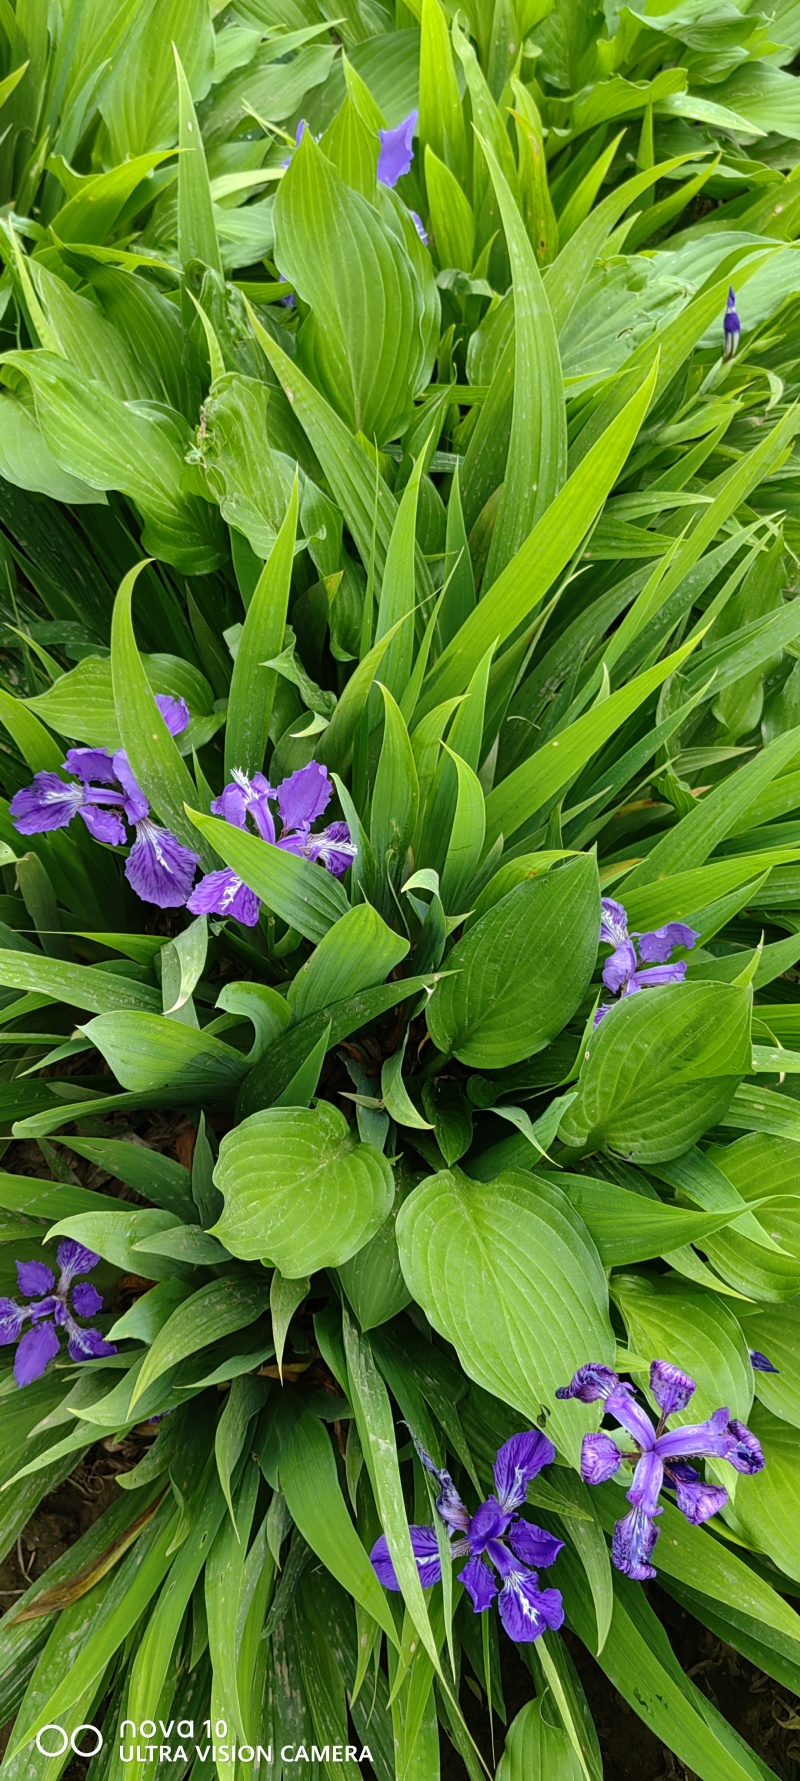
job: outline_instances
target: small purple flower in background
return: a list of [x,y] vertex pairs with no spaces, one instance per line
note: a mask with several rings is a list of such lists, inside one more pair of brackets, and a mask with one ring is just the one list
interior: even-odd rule
[[777,1374],[780,1372],[761,1351],[749,1351],[750,1360],[753,1370],[766,1373]]
[[736,301],[734,289],[730,286],[728,295],[726,311],[724,316],[723,325],[724,342],[723,347],[723,359],[727,361],[733,358],[738,347],[740,336],[740,320],[736,310]]
[[[60,1351],[59,1329],[65,1329],[69,1358],[76,1362],[115,1354],[117,1350],[96,1328],[82,1328],[74,1319],[94,1317],[102,1307],[102,1297],[90,1282],[81,1279],[73,1286],[76,1277],[88,1274],[99,1262],[99,1256],[72,1239],[67,1239],[58,1246],[57,1261],[60,1272],[57,1284],[53,1272],[45,1263],[36,1260],[16,1263],[19,1291],[29,1304],[21,1305],[9,1298],[0,1298],[0,1346],[18,1342],[13,1371],[18,1386],[23,1387],[41,1377],[49,1363]],[[27,1330],[23,1327],[29,1319],[32,1326]]]
[[[294,148],[281,163],[282,168],[287,169],[291,162],[293,152],[299,145],[306,131],[307,127],[306,120],[302,117],[297,123],[295,135]],[[312,140],[317,140],[317,137]]]
[[606,1411],[633,1440],[633,1451],[621,1450],[616,1439],[603,1431],[583,1436],[580,1473],[588,1485],[600,1485],[611,1479],[625,1459],[636,1462],[633,1481],[627,1495],[632,1511],[616,1524],[612,1542],[612,1560],[616,1568],[634,1580],[642,1581],[657,1575],[650,1561],[660,1532],[655,1519],[663,1513],[657,1502],[664,1485],[675,1491],[677,1507],[692,1525],[702,1524],[725,1506],[729,1495],[724,1487],[707,1484],[688,1459],[712,1457],[725,1459],[740,1473],[754,1474],[764,1469],[764,1455],[756,1438],[739,1419],[731,1419],[728,1408],[719,1408],[705,1423],[685,1425],[666,1432],[667,1418],[686,1409],[696,1389],[695,1383],[682,1369],[657,1359],[650,1366],[649,1386],[661,1412],[657,1427],[635,1400],[633,1387],[602,1364],[588,1364],[578,1369],[569,1385],[555,1392],[558,1399],[576,1398],[585,1403],[604,1401]]
[[[190,893],[199,857],[151,819],[149,803],[134,777],[124,749],[112,754],[100,748],[80,747],[68,750],[63,769],[77,777],[66,782],[50,771],[36,774],[31,785],[21,789],[10,803],[10,816],[20,834],[31,835],[67,826],[79,814],[94,839],[109,846],[125,845],[129,838],[126,823],[133,829],[133,842],[124,872],[139,898],[163,908],[182,906]],[[155,702],[172,737],[186,730],[191,716],[183,698],[155,694]]]
[[[402,177],[409,172],[414,156],[413,140],[419,114],[416,108],[393,129],[379,129],[380,146],[377,167],[377,178],[379,183],[390,189],[394,188]],[[428,238],[422,219],[412,210],[410,214],[422,243],[428,245]],[[306,121],[302,118],[297,126],[294,148],[298,146],[307,128]],[[293,150],[281,164],[284,169],[289,167],[292,158]],[[279,299],[287,305],[294,304],[294,296]]]
[[[313,834],[310,826],[325,810],[333,794],[333,786],[324,768],[315,761],[289,775],[275,790],[261,772],[249,777],[239,769],[234,769],[232,779],[211,806],[212,812],[239,829],[246,829],[249,819],[262,841],[323,865],[333,876],[340,877],[348,869],[356,853],[346,823],[336,822]],[[259,919],[260,901],[232,868],[223,868],[202,877],[186,904],[192,914],[211,913],[231,916],[252,927]],[[278,836],[272,803],[278,806],[281,830]]]
[[[536,1571],[553,1563],[564,1543],[519,1516],[529,1483],[555,1458],[555,1449],[547,1437],[535,1430],[516,1434],[498,1450],[493,1470],[495,1490],[472,1516],[460,1498],[449,1472],[438,1468],[416,1442],[419,1459],[440,1486],[435,1508],[446,1528],[453,1558],[466,1558],[467,1562],[458,1575],[472,1599],[474,1612],[483,1614],[497,1596],[500,1616],[508,1635],[518,1642],[531,1642],[548,1628],[556,1630],[563,1624],[564,1612],[560,1590],[540,1588]],[[409,1531],[422,1587],[429,1587],[441,1580],[441,1563],[435,1527],[412,1526]],[[400,1589],[386,1539],[382,1534],[369,1555],[379,1581],[390,1590]]]
[[414,155],[413,140],[419,113],[415,108],[395,129],[383,129],[379,130],[380,146],[377,173],[379,182],[392,189],[410,169]]
[[[601,904],[600,942],[612,945],[615,950],[604,964],[602,973],[604,985],[614,994],[624,997],[650,987],[682,982],[686,974],[686,961],[669,962],[672,953],[679,945],[691,950],[699,934],[683,922],[673,922],[650,932],[629,934],[626,911],[621,904],[610,898],[603,898]],[[609,1003],[598,1007],[594,1020],[595,1027],[613,1005]],[[638,940],[638,956],[634,942]]]

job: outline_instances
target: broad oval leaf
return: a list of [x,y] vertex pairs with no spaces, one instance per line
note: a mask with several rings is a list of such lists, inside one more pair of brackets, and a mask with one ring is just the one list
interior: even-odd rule
[[581,1781],[583,1770],[564,1730],[554,1719],[551,1724],[545,1716],[545,1702],[549,1713],[554,1711],[545,1696],[530,1701],[512,1722],[506,1740],[505,1750],[497,1772],[497,1781]]
[[85,1024],[83,1031],[106,1059],[123,1088],[140,1092],[177,1087],[190,1099],[229,1097],[234,1094],[250,1068],[249,1058],[216,1038],[176,1021],[145,1013],[103,1014]]
[[476,1067],[496,1069],[522,1060],[543,1048],[570,1020],[588,988],[597,955],[599,924],[599,889],[596,861],[592,855],[582,855],[548,875],[528,880],[511,891],[472,927],[447,958],[448,970],[458,974],[445,978],[435,989],[426,1014],[432,1039],[442,1051]]
[[300,356],[333,405],[353,429],[384,443],[407,422],[423,362],[422,299],[409,256],[374,208],[361,194],[346,186],[327,157],[317,147],[307,130],[281,185],[275,208],[276,250],[281,266],[312,313],[300,333]]
[[608,1312],[607,1284],[601,1261],[583,1223],[559,1188],[512,1169],[488,1183],[471,1181],[459,1170],[437,1173],[414,1190],[398,1214],[396,1231],[405,1283],[433,1326],[455,1346],[464,1369],[477,1383],[535,1421],[546,1415],[548,1433],[576,1463],[581,1437],[590,1421],[574,1404],[558,1404],[555,1393],[580,1365],[592,1359],[613,1364],[615,1348]]
[[378,913],[368,904],[360,904],[345,913],[331,929],[296,975],[289,987],[287,998],[295,1022],[300,1021],[341,1000],[345,1000],[384,981],[392,969],[405,958],[409,950],[409,942],[389,928]]
[[359,1142],[340,1110],[323,1101],[314,1110],[275,1108],[254,1114],[223,1139],[214,1178],[225,1199],[225,1209],[213,1232],[236,1257],[276,1264],[285,1276],[295,1278],[347,1261],[374,1235],[392,1208],[395,1186],[389,1162],[373,1147]]
[[750,1071],[750,991],[742,987],[701,982],[649,989],[611,1008],[590,1039],[581,1072],[578,1094],[562,1120],[560,1135],[566,1146],[585,1152],[610,1149],[638,1162],[656,1162],[680,1155],[724,1115],[741,1077]]

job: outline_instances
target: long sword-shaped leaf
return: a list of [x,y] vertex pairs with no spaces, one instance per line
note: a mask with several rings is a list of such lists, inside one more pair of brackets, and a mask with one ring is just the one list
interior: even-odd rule
[[[319,461],[364,561],[369,562],[374,557],[377,573],[382,576],[397,508],[394,498],[347,427],[316,388],[265,329],[245,299],[254,334],[285,391]],[[418,549],[416,568],[419,597],[429,596],[433,590],[429,568]]]
[[225,741],[225,773],[227,778],[236,766],[249,775],[263,767],[277,678],[276,670],[265,668],[264,662],[278,658],[283,646],[297,524],[298,488],[296,479],[287,511],[268,560],[261,573],[247,613],[236,655],[230,689]]
[[198,841],[186,816],[184,806],[193,804],[197,795],[194,783],[160,712],[145,672],[134,636],[131,608],[134,586],[143,564],[139,564],[126,575],[120,586],[113,613],[111,637],[111,662],[114,697],[120,735],[135,777],[156,812],[187,846],[197,848],[205,865],[210,868],[214,863],[214,856],[205,839]]
[[691,641],[593,708],[517,768],[490,793],[486,803],[487,846],[501,833],[507,838],[512,835],[575,775],[619,727],[666,678],[677,669],[697,644]]
[[512,634],[531,614],[570,559],[602,507],[625,462],[648,409],[657,376],[657,359],[638,390],[579,466],[486,595],[439,658],[424,687],[418,711],[420,717],[448,697],[462,693],[483,656],[492,645]]
[[513,409],[505,480],[484,579],[485,588],[491,585],[555,498],[566,478],[567,432],[562,372],[556,333],[540,271],[518,207],[490,144],[480,139],[500,209],[511,264],[514,305],[515,373]]

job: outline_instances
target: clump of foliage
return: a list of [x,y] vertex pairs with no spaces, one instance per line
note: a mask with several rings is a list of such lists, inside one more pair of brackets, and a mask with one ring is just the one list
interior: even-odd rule
[[[702,1781],[748,1781],[771,1772],[675,1660],[647,1579],[779,1683],[797,1690],[800,1475],[800,705],[798,304],[800,28],[794,4],[624,8],[581,0],[395,0],[214,0],[11,0],[1,8],[0,518],[5,620],[0,693],[0,1086],[6,1171],[0,1174],[1,1537],[8,1551],[42,1499],[101,1441],[120,1461],[115,1501],[0,1620],[0,1721],[16,1716],[2,1777],[56,1780],[70,1759],[36,1746],[42,1726],[103,1728],[90,1775],[339,1775],[330,1747],[370,1749],[343,1766],[382,1781],[435,1781],[449,1740],[467,1776],[512,1781],[602,1781],[601,1751],[573,1655],[580,1641],[647,1727]],[[226,1725],[225,1749],[121,1760],[120,1727],[176,1720]],[[506,1699],[515,1645],[530,1674],[529,1700],[513,1718]]]

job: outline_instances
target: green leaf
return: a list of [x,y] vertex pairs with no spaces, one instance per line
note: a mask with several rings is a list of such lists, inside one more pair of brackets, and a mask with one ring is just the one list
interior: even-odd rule
[[166,1321],[146,1355],[131,1398],[131,1408],[152,1383],[188,1356],[219,1342],[226,1336],[248,1327],[267,1310],[266,1281],[230,1277],[212,1280],[179,1306]]
[[[610,1632],[599,1661],[609,1680],[642,1720],[646,1727],[704,1781],[760,1781],[768,1772],[692,1681],[684,1675],[657,1617],[640,1589],[624,1577],[614,1574],[615,1606]],[[567,1576],[563,1576],[568,1613],[583,1635],[587,1611],[580,1612],[574,1586],[567,1588]],[[566,1554],[561,1555],[562,1576],[572,1567]]]
[[38,956],[33,952],[17,952],[13,950],[0,950],[0,985],[40,994],[71,1007],[85,1009],[101,1015],[125,1010],[159,1011],[161,998],[157,989],[130,978],[94,967],[73,965],[59,960]]
[[[112,752],[122,744],[114,701],[111,663],[108,657],[86,656],[75,668],[60,676],[47,691],[25,702],[26,709],[35,713],[60,735],[96,747],[103,747]],[[172,655],[162,654],[141,657],[151,692],[184,697],[194,718],[212,717],[213,696],[209,684],[196,668]],[[191,727],[180,740],[192,734]]]
[[[475,221],[468,199],[454,174],[427,143],[425,147],[424,163],[431,227],[440,264],[444,268],[458,268],[468,275],[474,262]],[[440,0],[424,0],[425,10],[440,12]]]
[[625,890],[643,887],[679,869],[685,871],[703,864],[709,855],[730,832],[741,816],[800,752],[800,729],[792,729],[766,746],[750,761],[702,798],[686,816],[659,841],[625,881]]
[[182,418],[170,412],[153,413],[122,400],[96,379],[82,375],[54,352],[41,351],[4,354],[4,360],[25,376],[32,387],[37,421],[48,448],[58,463],[95,490],[119,490],[133,501],[144,519],[142,545],[188,574],[204,574],[219,567],[225,556],[219,515],[194,494],[186,493],[184,453],[188,445],[188,428]]
[[422,298],[406,252],[363,195],[344,184],[308,130],[294,154],[275,201],[276,252],[280,265],[311,312],[303,330],[299,355],[352,430],[384,444],[408,421],[422,365]]
[[430,1177],[411,1193],[398,1215],[396,1236],[406,1285],[436,1330],[454,1345],[468,1376],[533,1422],[548,1410],[548,1432],[574,1461],[588,1422],[582,1412],[567,1414],[554,1395],[589,1352],[604,1360],[615,1352],[608,1314],[605,1272],[587,1230],[560,1188],[515,1171],[506,1171],[487,1184],[470,1181],[458,1170]]
[[236,767],[249,776],[263,768],[277,679],[276,671],[263,665],[279,654],[283,646],[297,524],[298,491],[296,478],[289,505],[270,555],[261,573],[249,606],[238,645],[230,687],[225,737],[225,774],[228,779]]
[[250,1069],[250,1059],[218,1039],[180,1023],[146,1013],[100,1015],[81,1029],[107,1060],[122,1087],[141,1093],[163,1089],[177,1089],[188,1098],[202,1101],[205,1094],[215,1098],[232,1096]]
[[273,1273],[270,1285],[270,1306],[276,1361],[282,1383],[282,1363],[286,1337],[293,1315],[308,1294],[310,1282],[307,1276],[296,1279],[286,1279],[276,1267]]
[[56,1141],[127,1185],[145,1198],[187,1222],[196,1222],[197,1214],[193,1207],[190,1172],[183,1165],[158,1151],[137,1143],[116,1139],[70,1137]]
[[596,960],[599,925],[599,892],[596,863],[592,855],[582,855],[555,871],[519,884],[477,921],[448,957],[448,969],[455,973],[438,984],[428,1004],[427,1019],[432,1038],[440,1050],[478,1068],[500,1068],[539,1051],[561,1031],[576,1010],[589,984]]
[[585,1223],[606,1267],[616,1267],[665,1255],[685,1244],[702,1244],[705,1237],[735,1222],[739,1214],[735,1205],[714,1213],[699,1213],[651,1199],[611,1183],[586,1177],[561,1174],[558,1178]]
[[315,1044],[329,1028],[327,1043],[330,1048],[404,1001],[417,997],[432,986],[433,978],[418,976],[379,986],[321,1010],[284,1034],[247,1078],[239,1098],[239,1112],[246,1115],[273,1104],[288,1086]]
[[[296,363],[269,334],[245,299],[246,307],[254,335],[285,392],[294,412],[307,435],[335,499],[338,503],[364,562],[375,560],[376,572],[381,577],[398,506],[371,460],[356,442],[350,429]],[[417,559],[420,598],[432,592],[431,577],[419,553]]]
[[[197,1581],[201,1575],[225,1509],[224,1499],[215,1479],[206,1477],[201,1487],[197,1518],[193,1523],[190,1537],[182,1545],[168,1573],[150,1616],[141,1631],[131,1669],[126,1705],[136,1725],[148,1717],[148,1703],[160,1699],[183,1619]],[[145,1772],[146,1763],[126,1765],[129,1774],[136,1777]]]
[[[453,917],[461,912],[476,874],[484,847],[485,817],[485,802],[481,784],[476,772],[462,757],[445,743],[444,748],[450,757],[456,776],[457,787],[455,807],[442,871],[440,893],[444,910]],[[455,739],[455,723],[450,735]]]
[[[205,1570],[205,1602],[212,1673],[211,1711],[234,1729],[235,1734],[242,1742],[249,1735],[244,1720],[239,1684],[237,1649],[243,1629],[240,1622],[245,1581],[245,1568],[260,1482],[258,1455],[248,1453],[241,1472],[235,1499],[236,1519],[225,1517],[217,1533]],[[222,1773],[233,1764],[219,1762]],[[262,1565],[267,1554],[261,1546]],[[256,1535],[256,1552],[260,1548]]]
[[514,305],[515,370],[513,409],[504,484],[491,542],[484,579],[484,590],[492,585],[557,496],[565,481],[567,468],[567,429],[562,374],[556,333],[539,267],[515,200],[490,145],[481,141],[500,209],[511,264]]
[[402,1168],[395,1171],[396,1195],[392,1211],[371,1240],[348,1261],[338,1268],[339,1277],[362,1330],[367,1332],[386,1323],[404,1309],[410,1298],[401,1270],[396,1237],[396,1216],[409,1189],[408,1180],[404,1184]]
[[712,1293],[672,1275],[651,1276],[624,1273],[614,1278],[613,1292],[624,1315],[631,1348],[643,1357],[666,1354],[696,1382],[697,1390],[688,1409],[676,1417],[676,1422],[694,1423],[712,1414],[721,1403],[729,1405],[732,1415],[748,1421],[753,1397],[753,1372],[745,1342],[733,1311]]
[[565,1145],[585,1153],[600,1149],[616,1151],[637,1162],[656,1162],[680,1155],[725,1113],[740,1078],[750,1070],[750,991],[738,987],[698,983],[653,988],[614,1005],[589,1038],[579,1080],[577,1098],[566,1111],[559,1133]]
[[347,896],[341,884],[319,865],[288,852],[215,817],[206,816],[187,806],[187,814],[191,823],[204,839],[276,915],[311,941],[319,942],[349,907]]
[[400,1125],[417,1129],[432,1129],[431,1123],[423,1117],[411,1099],[403,1080],[402,1074],[407,1038],[407,1034],[401,1047],[383,1062],[381,1073],[381,1098],[387,1113]]
[[[138,564],[122,581],[114,606],[111,637],[111,662],[115,704],[121,739],[135,777],[157,814],[187,846],[198,847],[197,839],[185,814],[185,806],[194,802],[196,795],[194,784],[155,701],[135,642],[131,610],[134,586],[143,564]],[[207,868],[215,862],[207,846],[201,844],[200,853]]]
[[0,689],[0,721],[9,732],[27,765],[35,773],[41,771],[58,771],[63,761],[63,750],[31,710],[4,689]]
[[222,276],[222,266],[203,142],[189,86],[177,47],[173,42],[178,89],[178,107],[179,117],[178,144],[180,152],[177,176],[177,241],[179,262],[185,268],[191,260],[199,260]]
[[350,1397],[355,1414],[365,1461],[372,1483],[381,1522],[406,1608],[436,1671],[441,1675],[439,1656],[410,1540],[408,1519],[403,1493],[391,1407],[386,1387],[375,1363],[368,1339],[359,1333],[343,1306],[342,1325]]
[[299,1022],[337,1002],[344,1000],[384,982],[391,972],[408,954],[409,942],[389,928],[378,913],[368,904],[361,904],[346,912],[330,930],[292,980],[287,993],[287,999],[293,1020]]
[[404,719],[391,693],[382,685],[385,719],[383,739],[373,791],[370,821],[370,841],[377,860],[385,863],[389,874],[394,878],[399,874],[416,827],[419,793],[417,774],[413,751]]
[[394,1622],[385,1596],[348,1513],[340,1488],[330,1439],[319,1421],[308,1412],[296,1422],[280,1452],[279,1478],[289,1510],[304,1539],[342,1586],[376,1621],[394,1646],[398,1643]]
[[600,702],[519,765],[490,792],[486,800],[487,842],[491,843],[501,833],[507,839],[562,790],[638,708],[677,669],[697,645],[691,640],[673,653]]
[[343,768],[349,761],[358,722],[367,709],[369,697],[380,665],[392,643],[403,630],[410,628],[410,613],[401,619],[377,641],[371,650],[364,656],[351,676],[336,706],[330,724],[324,733],[318,753],[320,758],[327,763]]
[[[171,1504],[163,1504],[124,1561],[111,1575],[111,1582],[100,1589],[100,1600],[92,1602],[90,1632],[81,1642],[64,1675],[63,1643],[61,1647],[60,1676],[52,1693],[27,1724],[16,1723],[14,1752],[31,1742],[40,1729],[50,1723],[58,1723],[104,1673],[109,1661],[134,1627],[160,1585],[170,1563],[170,1551],[176,1520]],[[60,1623],[61,1639],[68,1632],[70,1620],[80,1622],[85,1612],[77,1613],[82,1604],[76,1603]]]
[[357,1142],[341,1112],[325,1101],[312,1110],[273,1109],[254,1114],[223,1138],[214,1178],[225,1199],[225,1209],[213,1231],[232,1253],[245,1260],[273,1262],[286,1277],[297,1278],[347,1260],[373,1236],[390,1211],[395,1194],[391,1166],[374,1147]]
[[796,1301],[779,1307],[742,1305],[737,1315],[749,1347],[766,1355],[777,1369],[775,1374],[756,1371],[753,1376],[756,1397],[772,1415],[800,1428],[800,1304]]
[[504,1753],[497,1771],[497,1781],[578,1781],[584,1771],[562,1727],[545,1716],[553,1710],[547,1695],[530,1701],[515,1718],[508,1731]]
[[387,636],[388,647],[382,666],[382,681],[390,694],[399,699],[405,691],[411,671],[414,649],[413,623],[399,621],[411,619],[415,609],[415,588],[416,532],[421,477],[426,467],[426,454],[420,451],[402,495],[392,530],[381,580],[381,591],[375,633],[376,642]]
[[[419,138],[438,158],[454,177],[453,183],[461,196],[467,173],[467,142],[463,109],[454,67],[446,14],[439,0],[422,0],[419,81]],[[462,262],[444,257],[442,265],[456,265]],[[443,245],[437,230],[437,244],[441,252]],[[426,182],[429,179],[426,154]],[[471,255],[465,270],[471,269]]]
[[519,625],[527,621],[558,575],[564,569],[602,507],[627,458],[650,403],[658,370],[655,363],[648,376],[595,446],[591,449],[485,596],[440,657],[425,683],[419,709],[421,716],[447,698],[463,691],[488,648],[512,635]]
[[782,1572],[796,1582],[800,1581],[800,1562],[795,1535],[800,1508],[800,1431],[770,1413],[762,1404],[754,1404],[746,1422],[764,1450],[765,1467],[754,1477],[737,1478],[732,1520],[734,1528],[758,1552],[766,1552]]

